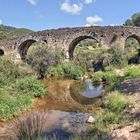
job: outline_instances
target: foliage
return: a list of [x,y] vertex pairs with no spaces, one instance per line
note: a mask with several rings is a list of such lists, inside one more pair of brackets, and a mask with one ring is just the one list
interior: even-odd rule
[[82,66],[86,71],[90,71],[93,70],[93,61],[95,58],[94,59],[95,54],[93,53],[97,52],[97,49],[100,48],[100,44],[94,39],[83,39],[85,40],[80,41],[75,48],[73,54],[74,58],[73,59],[74,61],[79,63],[81,67]]
[[0,93],[0,120],[5,120],[11,118],[16,115],[20,112],[27,109],[27,107],[28,109],[30,105],[31,107],[32,100],[30,99],[33,99],[29,96],[27,96],[13,97],[9,95],[5,92],[1,90]]
[[78,79],[83,75],[83,71],[80,67],[76,65],[72,62],[65,62],[67,63],[63,63],[62,66],[63,69],[66,76],[71,78],[74,79]]
[[10,59],[4,56],[0,57],[0,74],[10,80],[13,80],[21,75],[19,73],[18,71],[18,67],[15,65],[14,64]]
[[75,79],[78,79],[83,75],[84,71],[81,67],[77,65],[73,62],[64,62],[63,64],[55,66],[56,67],[50,67],[47,72],[48,74],[58,76],[63,75],[69,78],[77,80]]
[[[39,97],[44,95],[45,93],[45,89],[43,85],[33,77],[27,77],[28,75],[25,69],[23,74],[18,66],[17,66],[7,58],[2,56],[1,58],[0,56],[0,120],[5,120],[9,119],[13,117],[19,113],[28,109],[32,104],[32,99],[33,101],[34,97],[39,96]],[[26,78],[25,76],[26,75]]]
[[133,14],[130,19],[126,20],[124,25],[128,25],[126,26],[130,25],[129,26],[131,25],[132,26],[136,26],[140,27],[140,12]]
[[102,82],[103,80],[104,72],[100,71],[97,72],[92,75],[92,78],[93,82]]
[[44,78],[45,74],[45,73],[50,66],[52,66],[56,65],[60,63],[62,58],[62,51],[57,48],[51,49],[53,48],[49,48],[46,44],[42,44],[38,45],[32,48],[32,49],[29,54],[29,58],[31,59],[31,64],[32,68],[36,71],[39,76],[39,78]]
[[139,66],[135,67],[137,66],[129,66],[125,68],[124,71],[124,79],[127,79],[125,80],[133,78],[140,77],[140,67]]
[[17,37],[28,34],[29,33],[34,32],[28,29],[22,28],[17,28],[9,26],[1,25],[0,26],[0,39],[2,39],[10,37]]
[[129,104],[129,100],[127,96],[123,94],[118,92],[119,91],[114,91],[114,92],[109,94],[106,100],[106,108],[107,108],[113,112],[115,112],[119,113],[123,111]]
[[127,60],[123,50],[119,48],[114,47],[110,49],[109,49],[102,55],[104,55],[103,58],[104,56],[103,63],[104,67],[108,66],[112,65],[110,66],[119,67],[120,68],[125,66],[127,64]]
[[101,71],[99,71],[93,74],[92,77],[93,82],[105,82],[111,84],[111,85],[115,83],[116,81],[117,83],[118,77],[114,69],[110,68],[112,69],[109,69],[103,72]]
[[13,86],[14,89],[16,90],[17,94],[21,95],[24,94],[22,95],[26,94],[33,95],[33,96],[38,97],[42,96],[46,94],[45,92],[45,88],[44,88],[43,84],[41,84],[38,80],[37,82],[36,78],[32,77],[26,77],[22,79],[18,79],[14,85]]
[[63,65],[56,65],[58,66],[53,66],[48,68],[47,73],[49,75],[53,76],[57,76],[64,75],[64,70],[62,66]]

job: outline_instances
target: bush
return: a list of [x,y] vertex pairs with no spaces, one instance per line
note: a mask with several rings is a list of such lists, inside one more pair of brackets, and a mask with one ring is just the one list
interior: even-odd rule
[[118,92],[119,91],[115,91],[115,92],[109,94],[107,98],[106,104],[106,108],[107,108],[113,112],[118,112],[118,113],[123,111],[125,107],[127,107],[129,105],[129,101],[127,96],[123,94]]
[[53,48],[53,49],[44,44],[40,44],[42,45],[38,45],[33,48],[30,52],[29,55],[29,60],[32,62],[30,62],[33,69],[37,72],[38,76],[40,79],[44,78],[45,74],[45,73],[50,66],[54,66],[59,64],[61,62],[62,58],[62,51],[60,50],[57,49],[59,48]]
[[66,76],[70,78],[78,80],[76,79],[78,79],[83,75],[83,71],[82,68],[81,68],[74,63],[72,62],[65,62],[67,63],[63,63],[62,66],[63,69]]
[[84,71],[81,67],[77,65],[73,62],[67,62],[63,63],[63,64],[48,68],[47,73],[47,74],[55,76],[59,76],[63,75],[69,78],[77,80],[83,75]]
[[128,66],[130,67],[126,67],[124,70],[124,74],[125,80],[128,79],[139,77],[140,77],[140,67],[136,67]]
[[19,68],[15,65],[13,63],[11,60],[3,56],[1,57],[0,58],[0,75],[2,75],[2,76],[7,78],[7,79],[11,81],[15,80],[16,77],[17,79],[20,75],[18,69]]
[[104,57],[103,61],[104,63],[104,67],[112,65],[110,66],[113,66],[119,68],[121,68],[127,65],[128,63],[127,57],[123,50],[119,48],[114,47],[110,49],[109,49],[103,53]]
[[15,84],[14,86],[13,84],[14,89],[15,89],[17,94],[21,95],[28,94],[36,97],[40,97],[45,95],[46,94],[45,90],[44,85],[40,83],[40,82],[35,79],[37,78],[31,77],[27,77],[23,79],[18,79]]
[[118,78],[114,70],[115,69],[108,69],[108,71],[103,72],[101,71],[97,72],[92,75],[92,78],[93,82],[104,82],[104,81],[110,84],[115,84],[113,83],[117,82]]
[[17,97],[13,97],[2,91],[0,91],[0,120],[6,120],[10,118],[11,118],[16,115],[20,112],[27,109],[31,104],[32,102],[31,98],[32,99],[30,96],[23,96]]
[[49,67],[47,71],[47,74],[53,76],[57,76],[64,75],[64,71],[61,65],[60,65],[53,67]]
[[95,73],[92,75],[92,78],[93,82],[102,82],[104,74],[104,72],[100,71]]
[[118,78],[118,76],[117,76],[115,71],[113,69],[112,71],[108,71],[104,73],[103,78],[106,82],[112,84],[116,82],[117,82]]

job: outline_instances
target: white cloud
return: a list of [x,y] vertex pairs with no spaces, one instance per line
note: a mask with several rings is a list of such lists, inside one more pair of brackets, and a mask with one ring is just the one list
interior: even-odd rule
[[38,0],[27,0],[29,3],[35,6],[37,4]]
[[65,12],[73,14],[73,15],[77,14],[81,13],[80,12],[83,8],[83,4],[79,3],[80,4],[73,3],[72,5],[69,0],[65,0],[61,5],[60,9]]
[[91,4],[93,1],[94,0],[85,0],[85,4]]
[[2,20],[0,18],[0,26],[2,24]]
[[90,16],[86,18],[86,20],[87,24],[85,25],[95,25],[93,26],[97,25],[98,22],[102,22],[103,20],[101,17],[97,16]]
[[118,24],[110,24],[110,26],[118,26]]
[[85,27],[96,26],[98,25],[96,24],[92,24],[92,25],[87,23],[86,25],[85,23]]

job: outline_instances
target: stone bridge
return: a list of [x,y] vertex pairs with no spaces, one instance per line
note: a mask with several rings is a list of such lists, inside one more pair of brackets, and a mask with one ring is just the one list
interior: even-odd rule
[[0,54],[11,55],[12,59],[17,60],[26,59],[27,56],[27,52],[30,46],[35,42],[43,42],[49,44],[47,45],[53,48],[54,47],[58,47],[62,49],[65,53],[67,59],[72,59],[73,55],[73,52],[75,47],[80,41],[88,38],[97,40],[100,44],[102,47],[107,48],[116,46],[122,48],[124,48],[125,44],[125,42],[129,37],[133,37],[134,38],[140,43],[140,29],[139,27],[127,26],[90,26],[92,27],[87,27],[67,28],[63,28],[57,29],[47,30],[36,32],[34,32],[25,36],[19,37],[20,38],[15,38],[0,40]]

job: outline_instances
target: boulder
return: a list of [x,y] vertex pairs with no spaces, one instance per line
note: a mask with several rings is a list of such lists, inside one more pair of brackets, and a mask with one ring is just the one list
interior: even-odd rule
[[88,120],[86,121],[89,123],[94,123],[95,122],[95,118],[93,116],[89,116]]
[[140,93],[140,78],[135,78],[133,79],[125,80],[125,81],[121,83],[120,88],[119,86],[120,91],[132,94],[133,93]]

